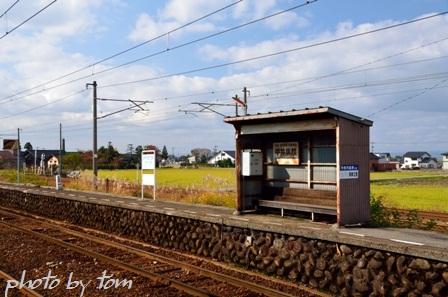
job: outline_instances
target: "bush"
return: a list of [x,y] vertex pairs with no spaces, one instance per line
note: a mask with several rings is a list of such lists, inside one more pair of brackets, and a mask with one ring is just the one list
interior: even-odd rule
[[434,221],[430,221],[425,224],[418,214],[418,210],[410,210],[406,215],[395,208],[389,208],[384,205],[382,196],[377,197],[371,194],[370,200],[371,220],[372,225],[380,227],[388,227],[405,228],[422,229],[429,230],[433,229],[437,225]]

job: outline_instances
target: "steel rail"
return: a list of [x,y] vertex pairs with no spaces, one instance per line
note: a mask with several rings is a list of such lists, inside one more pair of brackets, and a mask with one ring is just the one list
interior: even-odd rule
[[[447,222],[448,222],[448,213],[446,212],[425,211],[422,210],[415,210],[418,216],[419,217],[423,219],[440,221]],[[413,210],[407,209],[403,209],[397,208],[396,210],[401,213],[406,214],[410,213]],[[393,210],[395,209],[393,208],[388,208],[389,210]]]
[[75,245],[46,235],[41,233],[37,232],[2,221],[0,223],[13,229],[36,237],[63,247],[100,260],[150,279],[157,283],[175,288],[180,291],[195,296],[205,297],[214,296],[218,296],[207,291],[193,287],[178,281],[149,271],[136,266],[110,257]]
[[[15,288],[13,289],[18,289],[21,293],[27,296],[34,297],[42,297],[44,296],[31,289],[26,286],[21,287],[23,288]],[[8,274],[3,271],[0,270],[0,278],[6,280],[6,281],[10,280],[19,282],[17,280]],[[5,295],[6,297],[6,293],[5,291]]]
[[230,276],[199,267],[186,263],[181,262],[139,249],[119,243],[100,238],[94,236],[51,224],[30,218],[21,216],[20,215],[8,213],[0,210],[1,213],[7,216],[14,216],[20,218],[24,218],[28,220],[37,222],[44,225],[48,225],[52,228],[55,228],[71,235],[109,246],[147,258],[155,260],[191,271],[199,275],[205,276],[220,281],[237,286],[238,287],[245,288],[257,293],[275,297],[291,297],[292,295],[269,288],[260,286],[256,284]]

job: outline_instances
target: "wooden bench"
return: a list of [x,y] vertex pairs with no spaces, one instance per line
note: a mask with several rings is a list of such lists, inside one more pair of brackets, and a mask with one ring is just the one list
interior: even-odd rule
[[284,209],[288,210],[310,212],[312,216],[312,220],[314,221],[314,214],[316,213],[332,215],[337,215],[337,195],[336,191],[292,188],[281,188],[274,190],[274,200],[258,200],[258,207],[276,208],[281,210],[281,215],[284,216]]

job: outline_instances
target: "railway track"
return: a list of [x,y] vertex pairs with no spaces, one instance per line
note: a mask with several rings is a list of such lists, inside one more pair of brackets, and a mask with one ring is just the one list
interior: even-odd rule
[[[423,211],[419,210],[417,212],[419,217],[422,219],[429,220],[444,222],[448,222],[448,213],[444,212],[427,211]],[[397,211],[406,215],[410,213],[412,211],[408,209],[396,209]]]
[[153,287],[171,288],[176,290],[182,296],[222,296],[327,296],[321,293],[302,295],[294,295],[238,278],[206,269],[197,265],[189,264],[184,261],[179,261],[125,244],[105,239],[103,237],[95,236],[63,227],[53,223],[46,223],[42,221],[5,211],[0,211],[2,219],[0,223],[19,232],[24,233],[71,251],[75,251],[97,261],[101,261],[122,269],[128,273],[132,273],[153,281]]

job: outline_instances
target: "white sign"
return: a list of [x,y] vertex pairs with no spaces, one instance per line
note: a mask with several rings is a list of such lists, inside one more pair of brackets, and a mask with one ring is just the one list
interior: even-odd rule
[[[144,196],[144,185],[149,185],[153,186],[153,198],[155,201],[156,189],[156,180],[155,176],[156,170],[156,154],[155,150],[144,150],[143,152],[142,150],[141,160],[142,164],[141,168],[142,176],[142,190],[141,192],[142,196],[142,200]],[[144,174],[144,170],[151,170],[154,172],[149,174],[145,173]]]
[[155,152],[153,151],[143,151],[142,154],[142,169],[155,169],[155,163],[156,165],[155,158]]
[[340,179],[358,179],[359,177],[359,170],[358,165],[341,165],[340,168]]

